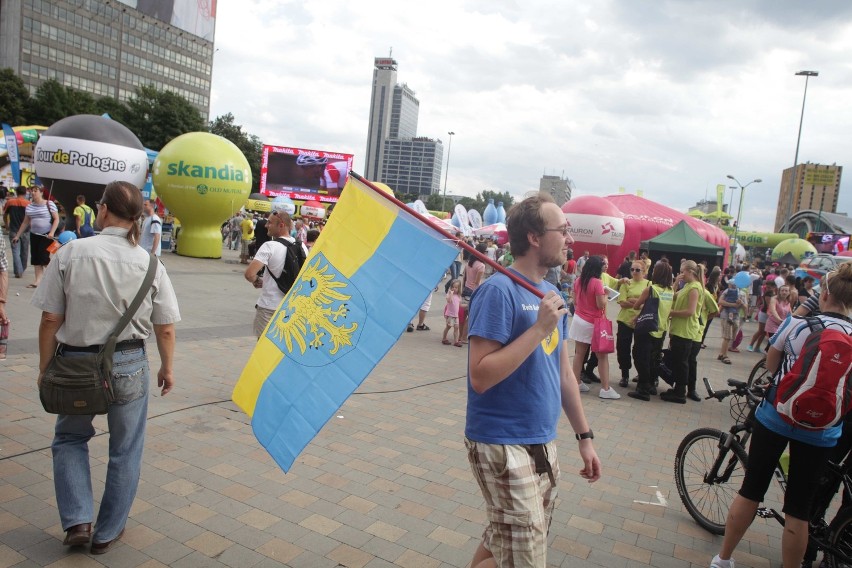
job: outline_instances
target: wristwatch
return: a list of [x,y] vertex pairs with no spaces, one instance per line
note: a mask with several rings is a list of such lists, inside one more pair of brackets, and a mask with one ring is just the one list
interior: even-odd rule
[[594,434],[592,430],[591,429],[588,431],[583,433],[575,434],[576,440],[581,441],[579,440],[590,439],[594,439]]

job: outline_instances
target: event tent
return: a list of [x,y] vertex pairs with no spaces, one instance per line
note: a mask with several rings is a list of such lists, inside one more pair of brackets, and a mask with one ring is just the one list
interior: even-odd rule
[[640,247],[649,251],[650,256],[655,257],[665,253],[670,253],[684,257],[697,257],[722,258],[726,252],[724,248],[710,243],[705,240],[683,220],[670,229],[653,238],[640,243]]

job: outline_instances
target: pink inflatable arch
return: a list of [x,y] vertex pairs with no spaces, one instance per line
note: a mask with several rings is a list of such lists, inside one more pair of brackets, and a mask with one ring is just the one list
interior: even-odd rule
[[668,230],[683,220],[707,242],[725,248],[725,265],[729,258],[729,236],[719,228],[668,207],[632,194],[620,194],[603,197],[593,196],[581,196],[573,198],[562,206],[571,234],[575,241],[573,249],[576,258],[587,250],[593,255],[605,255],[610,259],[609,272],[613,275],[623,259],[632,250],[639,252],[640,242],[651,239]]

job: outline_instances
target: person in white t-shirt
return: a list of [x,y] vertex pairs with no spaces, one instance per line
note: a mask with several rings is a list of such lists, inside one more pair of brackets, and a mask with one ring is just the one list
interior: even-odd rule
[[[261,245],[244,273],[244,277],[262,292],[255,306],[256,312],[253,327],[254,333],[259,339],[284,297],[284,293],[280,289],[272,274],[281,275],[284,268],[288,248],[274,239],[282,238],[291,243],[296,242],[290,235],[292,221],[287,213],[279,212],[273,212],[269,217],[266,226],[270,240]],[[265,266],[266,269],[262,276],[258,275]],[[302,243],[303,252],[307,257],[307,251]]]
[[144,200],[143,207],[143,219],[139,244],[146,251],[158,257],[161,255],[161,245],[162,223],[161,219],[157,215],[155,209],[155,200]]

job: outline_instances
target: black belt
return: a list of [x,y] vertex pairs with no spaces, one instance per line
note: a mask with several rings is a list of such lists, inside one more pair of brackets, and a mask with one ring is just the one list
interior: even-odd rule
[[[60,347],[63,352],[74,352],[97,353],[102,349],[103,345],[83,346],[74,346],[65,344],[61,344]],[[145,344],[145,341],[141,339],[130,339],[132,340],[121,341],[116,344],[115,351],[129,350],[143,348]]]
[[530,456],[534,458],[535,470],[537,474],[541,475],[547,473],[552,486],[556,487],[556,483],[551,465],[548,459],[546,445],[544,444],[533,444],[531,445],[526,445],[525,447]]

